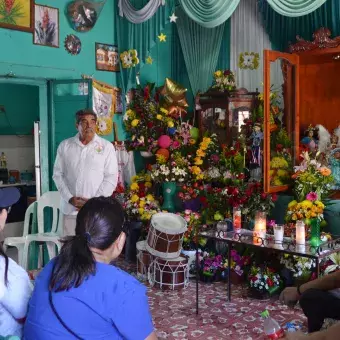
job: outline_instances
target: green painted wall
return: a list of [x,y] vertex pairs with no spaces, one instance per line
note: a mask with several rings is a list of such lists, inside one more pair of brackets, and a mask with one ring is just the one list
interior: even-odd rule
[[0,135],[27,135],[32,133],[33,125],[34,121],[39,120],[39,90],[38,86],[32,86],[13,84],[0,84],[0,105],[5,106],[5,113],[0,112]]

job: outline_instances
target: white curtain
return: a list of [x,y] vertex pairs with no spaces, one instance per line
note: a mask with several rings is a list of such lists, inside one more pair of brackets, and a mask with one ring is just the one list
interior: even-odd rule
[[[233,72],[235,72],[238,88],[245,88],[249,91],[255,91],[257,88],[259,92],[263,92],[263,49],[271,49],[271,44],[268,36],[262,24],[261,18],[257,6],[257,1],[251,0],[240,0],[240,3],[231,17],[231,38],[230,67]],[[253,52],[259,54],[259,66],[256,70],[238,68],[240,54],[245,52]],[[279,87],[283,81],[282,73],[278,62],[278,65],[271,68],[272,77],[272,82],[275,88]]]
[[121,17],[125,16],[127,20],[135,24],[138,24],[146,21],[150,19],[156,12],[161,5],[164,6],[165,4],[165,0],[149,0],[149,1],[142,9],[138,10],[137,10],[131,5],[130,0],[118,0],[119,14]]

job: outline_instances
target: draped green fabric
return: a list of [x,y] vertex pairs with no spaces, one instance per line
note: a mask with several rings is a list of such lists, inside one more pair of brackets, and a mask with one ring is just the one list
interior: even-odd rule
[[278,13],[284,16],[293,17],[297,17],[306,15],[316,10],[326,2],[326,0],[267,0],[268,4]]
[[[140,24],[133,24],[126,19],[119,16],[117,8],[115,18],[118,48],[120,53],[130,49],[136,49],[138,53],[139,63],[137,66],[129,69],[125,69],[121,67],[121,86],[125,94],[129,89],[135,85],[136,78],[136,74],[144,64],[150,50],[155,44],[158,39],[157,37],[161,32],[169,21],[169,17],[174,9],[174,0],[167,0],[165,6],[160,6],[160,7],[153,17],[149,20]],[[131,4],[137,9],[142,7],[150,0],[131,0]]]
[[217,62],[219,55],[224,29],[224,24],[214,28],[206,28],[198,24],[187,16],[182,9],[177,9],[176,14],[178,15],[177,26],[179,36],[182,49],[187,70],[193,94],[194,96],[199,92],[204,92],[210,87],[212,79],[212,75],[216,68]]
[[180,5],[188,16],[194,21],[203,26],[207,28],[212,28],[220,25],[226,21],[233,13],[239,4],[240,0],[179,0]]
[[231,38],[231,23],[230,19],[225,22],[225,23],[223,35],[221,45],[220,51],[217,63],[216,70],[221,70],[230,69],[230,58]]
[[314,32],[321,27],[326,27],[330,29],[333,37],[340,35],[340,0],[327,0],[323,5],[313,12],[305,16],[293,18],[280,15],[271,8],[265,0],[261,0],[259,3],[259,9],[261,12],[264,27],[269,36],[273,50],[286,51],[290,42],[293,43],[296,41],[296,34],[307,40],[311,40]]

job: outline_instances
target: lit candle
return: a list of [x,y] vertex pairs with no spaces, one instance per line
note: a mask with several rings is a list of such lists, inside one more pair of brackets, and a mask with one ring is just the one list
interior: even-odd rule
[[305,225],[303,221],[300,220],[296,222],[296,244],[299,245],[305,245]]
[[253,240],[254,244],[261,245],[263,240],[265,239],[266,233],[266,214],[267,213],[258,211],[255,216],[255,222],[253,236],[254,234]]
[[234,207],[233,210],[233,228],[235,232],[240,232],[241,228],[241,211],[238,207]]

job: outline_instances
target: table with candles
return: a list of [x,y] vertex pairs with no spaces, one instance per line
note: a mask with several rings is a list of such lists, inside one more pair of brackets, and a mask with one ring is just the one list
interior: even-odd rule
[[[274,234],[266,234],[266,226],[265,217],[260,214],[255,217],[254,229],[252,230],[237,228],[231,231],[225,230],[218,230],[216,226],[212,226],[199,234],[199,237],[227,243],[227,249],[228,263],[231,263],[231,250],[234,244],[242,244],[252,248],[263,249],[263,251],[273,251],[312,259],[316,260],[316,275],[319,276],[320,272],[320,259],[324,258],[334,253],[340,252],[340,236],[334,236],[329,240],[320,242],[319,246],[312,246],[309,241],[305,239],[305,227],[302,221],[296,225],[296,234],[295,239],[288,237],[284,237],[284,225],[274,225]],[[196,306],[198,314],[198,294],[199,266],[198,261],[196,261]],[[228,300],[231,301],[231,293],[230,266],[228,266],[227,284],[228,296]],[[197,254],[196,259],[198,259],[198,247]]]

